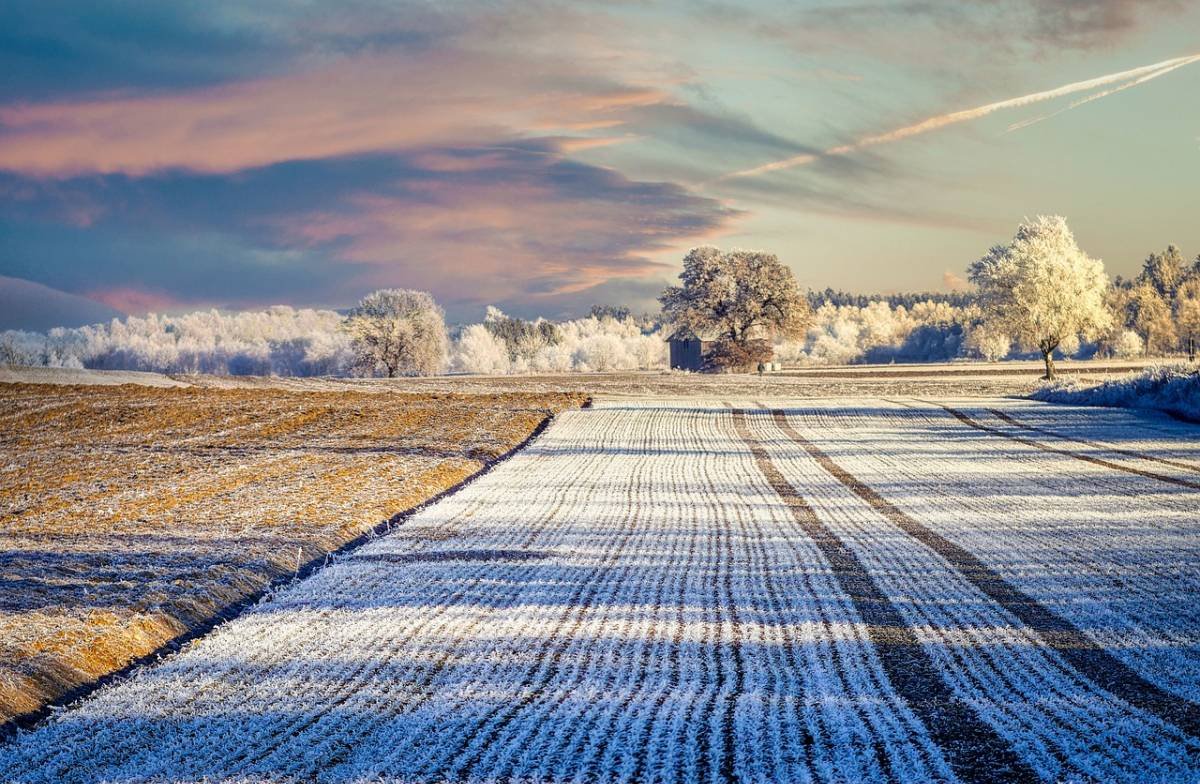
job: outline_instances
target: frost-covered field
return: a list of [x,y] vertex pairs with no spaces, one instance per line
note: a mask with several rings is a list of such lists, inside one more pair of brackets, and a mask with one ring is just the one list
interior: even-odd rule
[[773,402],[613,399],[592,410],[564,412],[531,446],[474,483],[176,655],[0,748],[0,770],[16,781],[762,781],[1197,781],[1200,771],[1200,446],[1196,427],[1151,414],[1001,400],[859,398]]
[[473,474],[527,438],[551,413],[584,400],[578,395],[371,394],[261,390],[166,389],[147,386],[0,385],[0,737],[8,721],[121,668],[180,635],[194,631],[280,579]]

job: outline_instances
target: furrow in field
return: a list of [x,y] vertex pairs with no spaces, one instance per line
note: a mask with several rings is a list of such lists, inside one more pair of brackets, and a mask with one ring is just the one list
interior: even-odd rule
[[[1043,776],[1125,777],[1149,770],[1165,777],[1181,775],[1198,748],[1196,742],[1148,711],[1136,709],[1078,674],[1077,667],[1119,690],[1112,675],[1138,677],[1091,642],[1079,649],[1080,636],[1062,639],[1069,631],[1052,624],[1032,603],[1005,589],[994,573],[967,552],[940,538],[887,502],[813,443],[838,441],[828,430],[800,432],[782,414],[754,417],[769,450],[794,485],[798,480],[812,493],[815,511],[859,558],[887,596],[894,596],[905,627],[915,630],[940,675]],[[1139,696],[1142,705],[1182,722],[1179,702],[1160,690],[1158,703]],[[1045,636],[1059,635],[1047,645]]]
[[[523,721],[536,703],[554,693],[565,699],[569,687],[572,662],[587,655],[587,640],[580,632],[586,617],[594,613],[603,619],[603,608],[612,603],[623,587],[625,576],[620,560],[639,530],[635,489],[640,477],[636,468],[620,488],[619,501],[612,512],[612,545],[590,569],[580,574],[562,604],[562,613],[543,636],[549,644],[544,648],[523,651],[530,665],[516,680],[511,672],[499,691],[513,695],[513,699],[477,701],[485,710],[469,721],[456,721],[455,742],[446,744],[422,768],[411,771],[419,778],[443,777],[452,781],[468,771],[489,771],[488,765],[479,765],[486,753],[512,741],[505,735],[511,729],[521,732]],[[409,773],[410,759],[397,756],[382,762],[388,772],[403,776]],[[474,705],[463,705],[457,718],[461,719]]]
[[1200,465],[1158,456],[1142,451],[1125,448],[1112,444],[1102,443],[1091,439],[1076,437],[1063,432],[1031,424],[1021,420],[1011,414],[997,408],[987,408],[988,412],[1005,423],[1022,430],[1088,446],[1098,450],[1110,452],[1139,460],[1147,461],[1193,473],[1200,474]]
[[[419,529],[440,547],[453,540],[455,549],[443,551],[450,557],[422,557],[422,548],[411,553],[386,539],[371,551],[364,550],[350,561],[361,561],[368,573],[383,571],[386,583],[379,588],[384,599],[399,592],[406,600],[395,601],[396,607],[410,606],[417,617],[440,616],[440,623],[431,623],[406,639],[397,641],[387,626],[380,630],[392,650],[390,660],[403,662],[412,676],[403,680],[372,678],[357,686],[343,711],[362,718],[352,723],[337,713],[330,714],[295,739],[299,745],[317,750],[296,774],[306,775],[356,766],[355,751],[365,747],[378,756],[380,749],[371,742],[391,729],[399,716],[416,711],[437,697],[438,681],[459,664],[460,648],[482,637],[486,625],[518,601],[530,562],[555,551],[553,545],[543,550],[530,549],[534,533],[551,522],[559,509],[567,478],[559,473],[541,488],[524,488],[546,515],[498,530],[501,535],[485,542],[466,540],[460,550],[458,528],[466,517],[479,511],[477,503],[448,504],[442,520],[435,514],[424,515]],[[285,744],[254,768],[264,772],[286,765],[297,744]],[[424,592],[412,592],[408,587],[416,572],[430,575],[430,585]],[[448,585],[459,585],[459,591],[444,596]],[[422,660],[429,663],[422,671],[412,671]],[[541,453],[534,448],[527,457],[535,461]],[[410,536],[406,540],[410,546],[419,541]]]
[[734,414],[738,432],[753,454],[758,467],[774,491],[783,500],[806,535],[819,547],[845,594],[853,598],[856,609],[868,627],[871,639],[890,682],[921,721],[946,758],[957,777],[964,781],[1002,781],[1035,780],[1037,775],[1013,751],[993,727],[982,720],[970,704],[961,699],[938,673],[932,660],[898,610],[851,548],[819,520],[812,508],[785,477],[747,424],[746,411],[738,409]]
[[[667,616],[673,610],[669,597],[680,591],[689,571],[683,570],[663,571],[661,579],[632,586],[637,592],[629,602],[629,613],[610,612],[614,635],[589,647],[589,654],[571,674],[572,685],[562,689],[556,699],[547,701],[527,720],[533,739],[515,738],[506,759],[494,768],[499,779],[537,780],[549,777],[551,771],[574,764],[584,777],[603,776],[605,771],[626,770],[646,758],[637,756],[646,732],[664,706],[667,680],[647,676],[656,663],[668,655]],[[646,461],[645,474],[634,487],[636,514],[644,518],[647,531],[654,528],[651,488],[669,489],[674,478],[669,465],[661,461]],[[586,686],[587,673],[623,658],[627,663],[610,682],[611,693]],[[662,421],[660,437],[674,442],[693,420],[680,417]],[[693,553],[699,532],[694,524],[680,529],[681,545]],[[654,548],[652,539],[648,547],[640,549],[631,560],[640,561]],[[709,503],[707,495],[695,498],[698,504]],[[649,773],[643,769],[638,780],[644,780]]]
[[[1200,686],[1193,674],[1200,668],[1200,609],[1192,598],[1200,589],[1200,542],[1197,538],[1196,494],[1188,489],[1033,448],[966,427],[939,410],[927,408],[911,412],[879,413],[872,421],[851,426],[823,412],[804,411],[802,419],[828,434],[844,452],[846,465],[892,502],[967,549],[1055,613],[1073,619],[1080,629],[1154,684],[1194,702],[1200,700]],[[1072,418],[1077,412],[1068,408],[1063,415]],[[1130,429],[1139,432],[1135,418]]]
[[1048,444],[1008,432],[999,428],[990,426],[974,419],[962,411],[942,403],[933,403],[949,413],[965,425],[980,431],[1003,437],[1024,445],[1050,453],[1067,456],[1098,466],[1195,490],[1200,490],[1200,481],[1178,477],[1159,472],[1139,468]]
[[[1194,680],[1197,665],[1182,653],[1200,615],[1168,597],[1155,614],[1151,594],[1172,586],[1185,597],[1196,595],[1186,566],[1172,573],[1166,547],[1190,554],[1189,489],[1034,448],[964,426],[940,410],[906,411],[872,401],[825,401],[779,416],[688,401],[616,401],[565,414],[521,454],[312,578],[289,587],[198,643],[0,748],[0,767],[19,781],[428,781],[629,782],[1047,780],[1189,780],[1200,767],[1200,745],[1169,723],[1095,683],[1124,666],[1175,703],[1187,689],[1144,674],[1177,662],[1176,681]],[[1161,642],[1158,660],[1110,647]],[[1134,537],[1124,529],[1140,516],[1149,518]],[[1073,627],[1054,626],[1071,606]]]

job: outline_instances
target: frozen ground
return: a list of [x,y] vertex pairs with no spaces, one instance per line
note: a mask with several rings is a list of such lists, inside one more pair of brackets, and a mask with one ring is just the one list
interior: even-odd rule
[[[576,392],[613,397],[716,397],[729,395],[783,397],[874,396],[917,395],[940,396],[969,395],[1026,395],[1039,387],[1043,368],[1041,362],[1009,361],[996,363],[963,361],[912,365],[861,365],[798,368],[762,376],[755,374],[718,375],[660,371],[510,375],[499,376],[463,375],[397,379],[309,378],[191,375],[169,376],[161,374],[43,368],[0,368],[0,381],[54,384],[127,384],[180,385],[210,388],[310,391],[406,391],[424,393],[467,392],[491,394],[513,392],[529,393]],[[1153,363],[1149,360],[1117,361],[1062,361],[1057,366],[1064,379],[1079,379],[1089,384],[1122,377]]]
[[134,371],[102,371],[66,368],[28,367],[12,367],[0,366],[0,383],[52,384],[57,385],[110,385],[133,384],[157,387],[177,387],[188,386],[187,382],[179,381],[160,373]]
[[186,650],[0,747],[0,769],[16,781],[722,781],[1196,781],[1200,776],[1200,444],[1197,427],[1149,413],[979,398],[930,400],[910,397],[773,401],[763,408],[753,399],[607,399],[591,410],[567,411],[525,451],[390,534],[269,600]]

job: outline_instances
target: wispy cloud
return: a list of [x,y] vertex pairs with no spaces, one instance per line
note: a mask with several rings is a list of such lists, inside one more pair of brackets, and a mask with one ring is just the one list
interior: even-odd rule
[[448,51],[413,56],[399,54],[358,57],[302,72],[180,92],[129,97],[102,97],[47,103],[0,106],[0,168],[37,176],[69,176],[91,172],[141,175],[173,167],[206,172],[230,172],[285,160],[312,159],[447,144],[473,145],[557,134],[588,136],[591,130],[620,126],[629,110],[666,100],[659,90],[626,85],[572,71],[569,63],[520,56]]
[[937,130],[952,125],[981,118],[999,111],[1027,106],[1077,93],[1124,82],[1120,87],[1098,93],[1074,104],[1079,105],[1153,79],[1190,64],[1200,62],[1200,54],[1171,59],[1153,64],[1106,75],[969,109],[934,116],[913,124],[878,134],[863,137],[852,143],[829,148],[820,154],[804,153],[723,175],[715,181],[754,176],[810,164],[825,156],[844,156],[866,148],[898,141]]

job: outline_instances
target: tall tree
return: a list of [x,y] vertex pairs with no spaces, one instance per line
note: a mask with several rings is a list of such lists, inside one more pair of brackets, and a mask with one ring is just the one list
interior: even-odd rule
[[723,252],[712,246],[693,248],[685,257],[683,272],[679,275],[682,285],[667,288],[660,297],[665,319],[676,328],[687,328],[698,334],[712,334],[717,338],[744,348],[750,341],[802,335],[811,317],[810,308],[791,271],[772,253],[737,250]]
[[1047,379],[1055,378],[1053,352],[1065,341],[1074,336],[1092,337],[1107,327],[1112,320],[1104,299],[1109,283],[1101,262],[1090,257],[1080,249],[1064,218],[1041,216],[1020,225],[1011,243],[994,247],[968,269],[970,280],[978,287],[985,325],[1012,336],[1026,349],[1037,349],[1043,356]]
[[361,371],[371,374],[381,373],[390,378],[400,375],[430,375],[440,372],[446,364],[447,340],[443,311],[428,293],[401,289],[388,289],[374,292],[365,297],[349,314],[344,327],[351,336],[357,365]]

